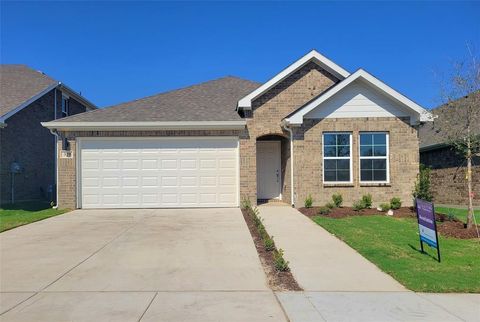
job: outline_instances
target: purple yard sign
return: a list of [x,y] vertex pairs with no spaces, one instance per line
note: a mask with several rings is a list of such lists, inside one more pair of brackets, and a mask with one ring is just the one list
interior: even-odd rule
[[439,251],[438,238],[436,226],[434,207],[433,203],[420,199],[416,199],[417,216],[419,228],[421,247],[423,253],[423,242],[437,249],[438,257],[440,262],[440,255]]

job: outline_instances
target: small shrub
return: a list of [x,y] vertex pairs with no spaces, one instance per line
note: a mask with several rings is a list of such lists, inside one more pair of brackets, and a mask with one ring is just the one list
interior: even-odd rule
[[382,212],[387,212],[390,208],[390,204],[388,203],[381,203],[380,206],[379,206]]
[[251,209],[252,207],[250,199],[248,199],[245,195],[242,199],[241,204],[241,209]]
[[326,215],[330,213],[331,211],[331,209],[325,206],[323,206],[318,209],[318,214],[322,215]]
[[391,209],[398,209],[400,208],[402,204],[401,199],[397,197],[393,197],[390,201],[390,205]]
[[433,197],[433,195],[431,191],[430,172],[431,172],[430,168],[429,168],[422,164],[420,164],[420,170],[417,176],[417,179],[415,185],[414,190],[412,193],[413,197],[416,198],[422,199],[428,201],[432,201]]
[[267,237],[264,241],[265,250],[268,251],[273,251],[275,248],[275,244],[273,239],[273,235],[272,237]]
[[454,213],[450,211],[448,211],[446,215],[446,219],[449,221],[455,221],[456,217]]
[[354,211],[358,211],[362,210],[366,208],[366,206],[363,200],[362,198],[362,200],[358,200],[354,202],[352,207]]
[[361,201],[363,202],[364,206],[364,208],[371,208],[372,204],[372,198],[371,194],[366,194],[368,195],[363,195]]
[[305,208],[311,208],[313,204],[313,199],[310,193],[305,200],[304,202]]
[[289,271],[289,267],[288,266],[289,262],[284,259],[283,256],[284,251],[281,249],[277,250],[279,251],[274,252],[273,257],[274,255],[274,264],[277,271]]
[[325,207],[331,209],[335,208],[336,207],[334,203],[330,202],[329,202],[325,204]]
[[333,194],[332,196],[332,200],[335,206],[337,207],[341,207],[341,206],[343,202],[343,198],[341,194]]

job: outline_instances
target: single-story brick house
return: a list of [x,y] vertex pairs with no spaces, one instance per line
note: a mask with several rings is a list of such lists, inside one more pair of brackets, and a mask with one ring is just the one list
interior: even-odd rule
[[[466,175],[466,162],[448,143],[451,133],[465,126],[465,118],[462,112],[468,100],[473,100],[476,94],[478,103],[480,92],[475,92],[450,104],[439,106],[431,111],[435,118],[433,122],[426,122],[419,127],[420,147],[420,162],[431,169],[431,184],[433,197],[436,203],[457,205],[462,205],[466,206],[468,203],[468,193]],[[473,202],[475,206],[480,206],[480,156],[473,157],[472,184],[472,189],[474,193]],[[480,135],[480,122],[474,122],[472,128],[474,134]]]
[[24,65],[2,64],[0,68],[0,204],[29,200],[37,200],[42,199],[51,201],[55,199],[56,165],[56,138],[40,123],[58,119],[90,110],[95,109],[95,105],[64,84],[42,73]]
[[59,151],[59,206],[73,208],[208,207],[238,207],[243,197],[255,203],[259,200],[280,200],[301,207],[305,197],[311,193],[317,205],[329,201],[333,193],[342,193],[347,206],[366,193],[371,193],[376,205],[398,195],[406,205],[411,204],[411,193],[419,166],[417,125],[429,119],[430,114],[423,108],[362,69],[350,73],[316,51],[311,51],[263,84],[232,77],[227,77],[43,124],[68,141],[68,145],[59,142],[58,149],[68,146],[70,151]]

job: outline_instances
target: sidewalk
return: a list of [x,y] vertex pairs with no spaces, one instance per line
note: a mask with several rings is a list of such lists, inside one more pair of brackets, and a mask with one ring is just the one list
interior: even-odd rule
[[278,248],[282,248],[285,252],[285,257],[290,263],[291,270],[299,285],[306,291],[369,291],[384,292],[407,291],[404,287],[387,274],[382,271],[343,242],[333,236],[328,232],[291,207],[260,206],[259,211],[269,234],[274,236],[274,240]]
[[436,322],[461,321],[476,322],[480,320],[480,294],[432,294],[408,292],[281,292],[276,294],[291,322],[344,321],[363,321],[367,322],[408,321]]

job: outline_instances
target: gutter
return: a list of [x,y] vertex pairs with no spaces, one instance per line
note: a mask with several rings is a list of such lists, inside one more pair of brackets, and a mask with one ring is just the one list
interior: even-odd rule
[[293,132],[291,128],[289,127],[285,121],[283,121],[282,124],[283,129],[284,129],[289,132],[290,136],[290,168],[291,194],[291,206],[295,208],[294,188],[294,159],[293,138]]
[[192,121],[170,122],[155,121],[137,122],[78,122],[58,121],[42,122],[41,125],[49,129],[66,130],[97,131],[101,130],[105,131],[112,130],[123,131],[146,130],[243,130],[247,124],[245,120],[240,121]]
[[432,144],[427,146],[420,147],[419,150],[421,152],[425,152],[433,150],[435,150],[448,147],[449,145],[445,143],[440,143],[436,144]]

